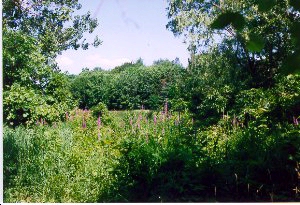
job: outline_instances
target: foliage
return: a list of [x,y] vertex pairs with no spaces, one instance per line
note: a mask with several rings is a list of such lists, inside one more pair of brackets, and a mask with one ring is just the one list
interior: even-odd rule
[[[71,109],[76,104],[72,100],[71,96],[64,90],[65,94],[61,96],[49,95],[45,96],[41,93],[31,88],[28,88],[15,83],[10,88],[10,90],[4,92],[3,100],[4,112],[4,116],[5,122],[13,126],[24,124],[31,125],[35,123],[51,123],[56,121],[60,121],[64,116],[67,111]],[[60,91],[55,90],[56,94]],[[61,87],[57,89],[62,89]]]
[[[32,124],[37,120],[43,119],[50,123],[59,120],[75,104],[69,91],[69,83],[64,74],[60,73],[54,61],[55,57],[62,51],[71,48],[78,49],[80,43],[85,50],[89,46],[85,41],[78,43],[86,31],[92,33],[97,25],[97,21],[91,18],[89,13],[81,16],[73,16],[74,10],[79,10],[81,6],[77,0],[71,1],[3,1],[3,77],[4,97],[4,122],[11,125],[28,124]],[[97,38],[93,45],[96,46],[100,43]]]
[[3,82],[5,90],[9,85],[10,86],[15,82],[22,83],[23,86],[27,86],[35,88],[43,88],[47,83],[47,78],[50,72],[50,68],[46,64],[46,59],[41,53],[40,46],[35,39],[21,32],[17,31],[11,31],[4,28],[3,33]]
[[184,34],[190,41],[190,49],[193,54],[198,50],[209,50],[208,45],[212,47],[221,43],[227,44],[229,49],[235,51],[235,55],[242,67],[247,68],[247,71],[253,79],[253,87],[262,87],[273,85],[275,76],[279,71],[281,67],[285,67],[285,70],[290,69],[287,73],[295,71],[298,60],[298,44],[296,43],[299,36],[299,30],[297,26],[300,20],[297,9],[294,4],[287,0],[273,1],[240,1],[237,3],[231,0],[221,1],[186,1],[182,2],[174,0],[169,0],[168,15],[169,19],[168,28],[176,35]]
[[97,117],[100,116],[104,116],[108,114],[108,110],[107,107],[104,103],[100,102],[101,103],[97,103],[99,104],[91,108],[92,112],[93,112],[93,116]]
[[147,109],[157,109],[162,106],[165,98],[176,98],[178,94],[174,93],[174,88],[180,84],[181,80],[181,76],[184,72],[182,67],[169,61],[163,61],[159,64],[147,67],[138,61],[135,63],[126,63],[122,66],[116,68],[111,71],[84,71],[74,78],[71,83],[71,89],[74,97],[80,100],[79,105],[80,108],[90,108],[101,102],[105,103],[109,109],[137,109],[143,107]]
[[271,127],[268,121],[252,119],[247,127],[240,124],[232,124],[233,115],[226,115],[216,124],[205,128],[200,131],[194,125],[189,113],[185,112],[180,115],[169,111],[167,116],[165,112],[149,114],[145,111],[124,111],[110,112],[113,122],[99,126],[95,117],[87,110],[75,110],[69,113],[65,123],[57,123],[50,126],[40,125],[30,128],[19,127],[15,129],[4,127],[4,172],[5,202],[16,202],[134,202],[224,201],[271,201],[300,200],[291,192],[297,182],[297,172],[294,171],[300,156],[299,126],[288,123],[276,123]]
[[[190,40],[191,59],[187,68],[183,68],[178,60],[157,60],[150,66],[144,66],[142,59],[105,71],[98,67],[90,71],[87,67],[78,75],[61,74],[49,60],[59,52],[70,47],[78,48],[83,32],[93,30],[97,23],[87,14],[80,17],[72,17],[74,9],[79,9],[80,4],[75,1],[25,1],[4,1],[3,59],[4,65],[4,91],[3,95],[4,115],[4,202],[225,202],[252,202],[299,201],[300,125],[300,76],[296,74],[287,74],[297,70],[299,49],[299,7],[296,1],[279,0],[231,1],[184,1],[170,0],[168,9],[170,21],[168,27],[177,35],[184,33]],[[73,20],[73,27],[68,27],[68,20]],[[44,24],[38,25],[44,17]],[[290,70],[284,73],[286,65]]]
[[91,108],[91,107],[96,105],[100,102],[102,102],[106,104],[108,103],[108,99],[109,91],[108,89],[110,84],[110,77],[106,72],[100,71],[85,71],[80,74],[80,75],[75,77],[71,82],[71,91],[74,97],[79,100],[79,107],[82,108]]
[[[3,3],[3,26],[9,30],[17,31],[21,31],[26,35],[33,37],[41,43],[42,56],[51,57],[55,57],[59,52],[71,48],[78,49],[81,45],[83,49],[87,49],[90,43],[85,42],[85,38],[81,43],[80,41],[83,37],[84,32],[92,33],[98,24],[96,19],[92,19],[90,13],[74,16],[74,12],[82,7],[78,0],[57,1],[59,0],[43,1],[38,1],[32,0],[24,2],[25,1],[15,1],[5,0]],[[96,46],[101,43],[96,36],[95,42],[91,44]]]

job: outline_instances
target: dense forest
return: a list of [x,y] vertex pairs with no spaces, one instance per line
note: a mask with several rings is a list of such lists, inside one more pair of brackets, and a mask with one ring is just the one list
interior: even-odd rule
[[97,19],[93,19],[90,14],[75,15],[75,11],[80,10],[81,6],[78,0],[26,0],[3,0],[3,47],[3,150],[4,202],[253,202],[300,201],[300,24],[300,2],[296,0],[169,0],[166,11],[169,21],[166,27],[176,36],[184,36],[190,52],[189,66],[183,67],[178,60],[159,59],[150,66],[145,66],[142,59],[107,70],[97,68],[83,68],[81,74],[75,75],[61,72],[55,61],[56,56],[68,49],[87,49],[91,46],[101,46],[101,40],[96,36],[94,42],[87,42],[83,37],[85,33],[92,33],[98,25]]

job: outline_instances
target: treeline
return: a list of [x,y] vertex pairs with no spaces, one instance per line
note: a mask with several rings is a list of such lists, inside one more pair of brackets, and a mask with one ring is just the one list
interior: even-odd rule
[[140,108],[155,110],[159,109],[164,103],[166,99],[173,99],[178,98],[178,94],[176,92],[177,87],[182,85],[181,81],[186,71],[180,64],[167,60],[158,60],[151,66],[145,66],[141,59],[134,63],[126,63],[109,71],[98,69],[90,70],[85,70],[77,76],[69,76],[71,84],[71,88],[70,89],[75,99],[79,100],[77,105],[81,108],[91,108],[98,105],[100,103],[104,103],[111,110],[142,109]]

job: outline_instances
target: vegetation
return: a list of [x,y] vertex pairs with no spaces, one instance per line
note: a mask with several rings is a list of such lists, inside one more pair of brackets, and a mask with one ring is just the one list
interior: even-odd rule
[[[191,57],[188,68],[184,68],[176,59],[172,61],[160,59],[154,62],[152,66],[144,66],[142,59],[106,71],[98,68],[91,70],[85,69],[78,75],[70,75],[60,72],[53,60],[58,53],[69,48],[88,47],[85,41],[78,43],[86,31],[92,32],[98,23],[87,14],[80,16],[72,16],[74,10],[80,9],[79,1],[28,1],[27,5],[14,1],[3,1],[3,76],[4,136],[3,140],[4,156],[3,170],[4,176],[4,202],[252,202],[300,201],[299,191],[300,175],[300,103],[299,42],[300,8],[295,0],[257,1],[185,1],[169,0],[168,15],[170,19],[168,27],[175,35],[185,35],[189,43]],[[92,45],[97,46],[100,42],[98,38]]]

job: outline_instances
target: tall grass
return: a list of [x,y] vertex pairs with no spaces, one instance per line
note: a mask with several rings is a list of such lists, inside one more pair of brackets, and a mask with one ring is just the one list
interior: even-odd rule
[[164,202],[187,201],[275,201],[286,200],[295,201],[300,200],[293,190],[298,184],[294,163],[299,159],[300,133],[299,127],[291,124],[283,125],[272,131],[266,127],[230,127],[230,119],[221,119],[219,123],[208,128],[199,130],[188,113],[181,113],[180,118],[177,113],[170,112],[165,105],[164,112],[140,111],[109,112],[106,116],[94,117],[89,111],[77,110],[68,113],[65,122],[57,122],[50,126],[41,124],[31,128],[19,127],[14,129],[4,126],[4,202]]

